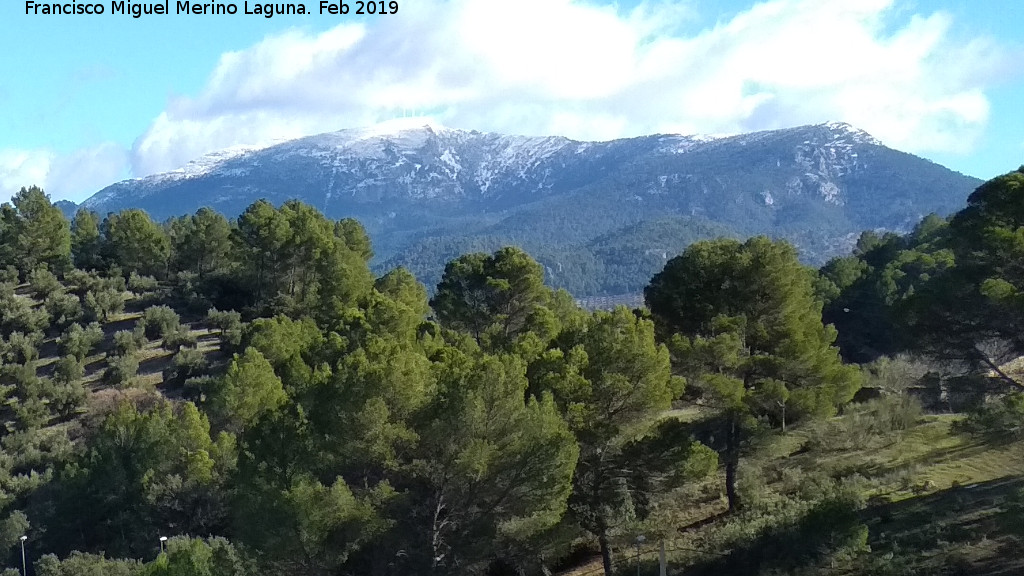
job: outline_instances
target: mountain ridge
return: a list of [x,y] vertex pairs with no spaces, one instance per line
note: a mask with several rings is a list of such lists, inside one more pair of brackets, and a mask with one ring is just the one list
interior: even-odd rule
[[[430,285],[458,249],[513,243],[533,251],[552,272],[549,281],[583,296],[641,287],[655,270],[653,261],[627,281],[594,281],[609,268],[607,237],[623,234],[620,259],[639,258],[637,239],[626,231],[644,222],[667,221],[739,237],[762,234],[789,239],[797,245],[805,261],[816,264],[848,250],[862,229],[906,231],[927,213],[949,214],[962,206],[968,194],[982,182],[910,154],[890,149],[866,132],[840,122],[717,137],[657,134],[597,142],[578,141],[559,136],[519,136],[448,128],[414,119],[303,137],[263,147],[229,149],[201,157],[178,170],[115,183],[85,201],[81,206],[103,213],[128,208],[142,208],[158,219],[190,213],[206,205],[233,217],[260,197],[279,204],[294,197],[314,206],[332,218],[353,217],[364,223],[374,242],[377,268],[406,265]],[[675,240],[696,241],[702,234],[679,234],[657,227],[671,242],[653,242],[643,250],[670,253],[683,249]],[[602,257],[591,244],[605,237]]]
[[[417,124],[386,122],[372,127],[341,130],[308,136],[262,146],[236,146],[208,153],[174,170],[126,180],[107,186],[80,204],[91,209],[116,199],[115,191],[122,186],[135,185],[153,186],[214,175],[243,175],[249,172],[234,165],[258,153],[273,150],[279,151],[278,160],[290,156],[323,155],[321,150],[333,148],[338,151],[353,152],[349,157],[380,158],[390,151],[390,145],[404,145],[405,152],[423,147],[431,135],[463,144],[468,138],[480,137],[492,144],[497,143],[500,154],[475,171],[475,179],[482,193],[486,193],[491,184],[490,175],[501,171],[494,168],[523,168],[518,152],[523,152],[528,162],[534,165],[553,154],[575,145],[577,155],[595,146],[612,146],[621,143],[650,139],[670,142],[657,151],[672,154],[687,153],[699,147],[713,148],[717,145],[756,143],[760,138],[793,129],[771,130],[724,136],[690,135],[663,133],[601,141],[579,141],[560,136],[524,136],[454,129],[431,123]],[[829,122],[823,124],[800,127],[796,129],[824,128],[850,136],[857,143],[882,144],[867,133],[843,122]],[[452,158],[450,148],[438,157],[449,169],[448,176],[456,178],[462,167]],[[831,144],[842,143],[842,138]],[[156,191],[142,190],[143,194]],[[396,129],[388,132],[388,126]]]

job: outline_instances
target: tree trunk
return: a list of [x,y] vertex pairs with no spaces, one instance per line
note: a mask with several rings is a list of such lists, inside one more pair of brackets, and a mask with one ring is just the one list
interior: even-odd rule
[[975,350],[981,361],[992,370],[998,379],[1020,390],[1024,390],[1024,383],[1018,381],[1002,370],[1000,366],[987,355],[976,347]]
[[444,495],[439,493],[436,498],[436,504],[434,510],[430,536],[431,542],[431,573],[438,573],[447,562],[443,531],[448,521],[442,517],[446,515],[446,506],[444,502]]
[[740,497],[736,488],[736,484],[738,460],[731,455],[727,454],[726,469],[726,489],[729,507],[729,512],[737,512],[741,507]]
[[606,531],[602,530],[599,536],[599,542],[601,551],[603,566],[605,576],[612,576],[612,565],[613,561],[612,554],[612,550],[609,543]]
[[729,416],[728,431],[726,437],[726,448],[725,452],[726,468],[726,489],[729,507],[729,512],[735,512],[741,509],[742,505],[741,500],[736,488],[737,476],[737,471],[739,459],[739,441],[735,416]]

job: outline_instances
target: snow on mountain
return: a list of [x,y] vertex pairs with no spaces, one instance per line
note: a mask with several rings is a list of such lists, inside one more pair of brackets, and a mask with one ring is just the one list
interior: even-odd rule
[[585,243],[623,227],[667,217],[697,218],[723,225],[738,235],[765,234],[792,239],[811,262],[842,252],[862,229],[907,230],[928,212],[949,213],[959,208],[979,182],[917,157],[887,148],[867,133],[841,122],[726,136],[660,134],[600,142],[581,142],[558,136],[516,136],[448,128],[422,117],[310,136],[266,146],[229,149],[201,157],[178,170],[112,184],[82,204],[102,214],[126,208],[143,208],[159,219],[189,213],[207,205],[233,217],[261,197],[278,204],[294,197],[314,206],[333,218],[356,217],[369,229],[380,259],[425,250],[418,258],[426,262],[449,255],[454,246],[481,247],[509,241],[541,251]]
[[[325,196],[342,197],[346,188],[357,195],[359,189],[371,189],[388,182],[400,185],[410,198],[433,199],[455,196],[483,197],[496,193],[496,181],[503,190],[518,185],[537,191],[555,188],[559,170],[576,162],[656,138],[657,145],[642,152],[675,155],[732,146],[753,146],[766,139],[777,138],[781,130],[731,136],[665,135],[604,142],[578,142],[559,136],[541,137],[514,136],[450,129],[424,118],[397,119],[372,126],[316,135],[264,147],[240,146],[207,154],[178,169],[114,184],[85,201],[82,205],[95,210],[147,197],[185,180],[242,178],[259,171],[261,167],[299,162],[305,165],[314,162],[320,171],[331,174]],[[839,203],[839,187],[829,185],[830,178],[841,176],[858,168],[854,146],[880,144],[868,134],[844,123],[830,123],[806,128],[812,135],[794,148],[794,160],[812,180],[820,181],[823,197]],[[793,179],[787,186],[790,192],[801,193],[804,185]]]

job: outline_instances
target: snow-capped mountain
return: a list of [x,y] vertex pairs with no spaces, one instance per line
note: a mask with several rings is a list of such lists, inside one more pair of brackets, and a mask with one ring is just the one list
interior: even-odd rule
[[[607,258],[577,254],[571,263],[565,255],[654,220],[681,219],[680,226],[707,224],[718,233],[725,229],[741,236],[761,233],[792,239],[813,263],[846,250],[862,229],[906,230],[931,211],[946,214],[959,209],[979,181],[912,155],[887,148],[865,132],[840,122],[724,137],[653,135],[602,142],[581,142],[557,136],[527,137],[451,129],[423,122],[400,121],[301,138],[266,147],[225,150],[199,158],[179,170],[121,182],[101,190],[82,205],[102,214],[126,208],[142,208],[158,219],[189,213],[207,205],[233,217],[258,198],[279,202],[296,197],[335,218],[358,217],[371,233],[379,260],[405,264],[426,274],[460,251],[513,242],[542,254],[553,278],[592,259],[597,274],[608,265]],[[671,255],[680,248],[636,238],[646,253]],[[596,286],[576,290],[588,294],[610,289]]]
[[[177,170],[122,182],[104,189],[85,202],[82,206],[104,210],[123,205],[142,206],[158,217],[180,213],[189,208],[177,201],[182,191],[200,183],[207,202],[216,205],[231,205],[236,200],[247,206],[254,198],[253,193],[276,199],[299,197],[331,213],[345,212],[350,205],[388,201],[473,202],[505,198],[513,203],[523,200],[524,192],[531,195],[564,189],[580,183],[570,169],[574,166],[590,166],[609,159],[609,152],[622,148],[625,142],[583,143],[560,137],[524,137],[454,130],[434,125],[391,122],[369,128],[344,130],[299,139],[264,148],[242,148],[220,151],[200,158]],[[158,204],[166,191],[174,189],[175,202],[165,207]]]

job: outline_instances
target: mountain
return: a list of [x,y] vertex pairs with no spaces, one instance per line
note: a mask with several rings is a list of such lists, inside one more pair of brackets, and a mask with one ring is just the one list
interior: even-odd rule
[[69,200],[60,200],[55,202],[54,201],[54,205],[62,211],[62,212],[69,220],[73,218],[79,206],[73,202]]
[[126,208],[142,208],[159,219],[193,212],[204,205],[233,216],[260,197],[278,203],[296,197],[335,218],[356,217],[365,225],[374,242],[378,268],[406,265],[432,286],[447,260],[471,250],[492,250],[509,242],[525,247],[547,267],[550,282],[580,296],[637,291],[670,257],[695,240],[714,236],[766,234],[794,241],[806,262],[817,263],[848,250],[864,229],[908,230],[927,213],[947,214],[959,209],[979,181],[915,156],[885,147],[867,133],[840,122],[716,138],[660,134],[602,142],[580,142],[561,137],[526,137],[450,129],[420,122],[401,121],[301,138],[262,148],[238,148],[207,155],[176,171],[115,183],[81,204],[102,214]]

